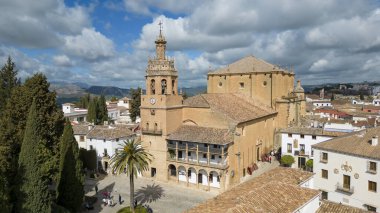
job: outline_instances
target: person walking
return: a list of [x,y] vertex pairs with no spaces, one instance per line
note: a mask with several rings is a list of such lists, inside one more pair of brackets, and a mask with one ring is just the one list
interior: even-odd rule
[[95,189],[96,195],[98,193],[98,189],[97,185],[95,185]]
[[118,199],[119,197],[119,203],[121,206],[122,202],[122,199],[120,193]]
[[271,154],[269,157],[269,162],[271,163],[272,158]]

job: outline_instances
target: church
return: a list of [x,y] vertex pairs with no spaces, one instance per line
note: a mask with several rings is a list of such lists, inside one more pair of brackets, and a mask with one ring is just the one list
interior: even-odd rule
[[160,29],[159,35],[156,40],[156,56],[148,61],[146,72],[146,93],[141,95],[141,104],[140,111],[141,115],[142,145],[155,157],[149,166],[149,171],[144,172],[143,176],[199,189],[224,191],[241,182],[246,175],[250,175],[256,168],[256,164],[261,160],[263,155],[274,149],[275,132],[282,128],[298,125],[305,114],[305,100],[304,91],[299,81],[294,88],[295,73],[291,71],[269,63],[253,56],[248,56],[222,68],[209,72],[207,76],[207,93],[194,96],[184,100],[182,96],[178,91],[178,72],[175,67],[174,60],[166,57],[166,46],[167,42]]

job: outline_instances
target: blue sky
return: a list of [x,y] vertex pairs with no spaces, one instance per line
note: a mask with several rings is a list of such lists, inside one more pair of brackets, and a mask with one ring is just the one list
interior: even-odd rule
[[8,55],[12,56],[19,70],[19,76],[24,79],[36,72],[43,72],[50,81],[82,82],[92,85],[100,85],[117,86],[125,88],[144,86],[145,69],[148,57],[154,55],[154,42],[159,30],[158,21],[164,22],[164,34],[168,42],[168,55],[175,58],[176,67],[179,72],[180,87],[191,87],[205,85],[207,72],[211,69],[217,69],[248,55],[253,55],[274,64],[294,67],[297,79],[301,79],[304,84],[313,84],[329,82],[353,82],[377,79],[380,74],[380,10],[379,1],[355,0],[348,3],[343,0],[328,0],[322,1],[306,0],[301,2],[296,0],[268,0],[264,1],[248,0],[191,1],[183,0],[104,0],[80,0],[76,1],[50,0],[31,1],[14,0],[0,2],[0,62],[4,63]]

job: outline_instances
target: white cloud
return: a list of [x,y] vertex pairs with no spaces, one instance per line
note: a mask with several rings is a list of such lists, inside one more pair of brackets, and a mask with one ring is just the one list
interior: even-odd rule
[[310,66],[310,71],[318,71],[325,70],[326,68],[329,64],[329,62],[325,59],[321,59],[313,63],[311,67]]
[[65,42],[64,51],[68,54],[81,57],[88,60],[95,60],[101,58],[105,58],[113,56],[115,53],[113,41],[109,39],[102,34],[98,32],[92,28],[84,28],[80,35],[72,36],[65,36]]
[[53,59],[54,63],[58,66],[72,66],[73,64],[73,62],[65,55],[57,55],[53,57]]

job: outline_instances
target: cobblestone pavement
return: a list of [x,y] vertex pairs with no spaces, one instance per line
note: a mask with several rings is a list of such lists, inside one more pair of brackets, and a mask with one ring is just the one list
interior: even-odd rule
[[[147,204],[152,208],[154,213],[173,213],[182,212],[195,206],[217,195],[217,191],[209,191],[209,192],[197,189],[193,189],[178,185],[155,181],[147,178],[140,177],[135,180],[135,194],[140,195],[138,200],[150,200],[153,202]],[[85,188],[87,196],[97,196],[98,200],[94,205],[95,209],[90,211],[91,212],[111,213],[116,212],[123,207],[129,206],[129,178],[125,175],[120,175],[114,176],[110,175],[97,182],[90,179],[86,180],[86,184]],[[111,192],[111,196],[113,196],[113,200],[116,204],[112,207],[102,205],[103,192]],[[120,206],[118,199],[119,193],[124,201]],[[94,187],[98,183],[98,194],[96,195]]]

